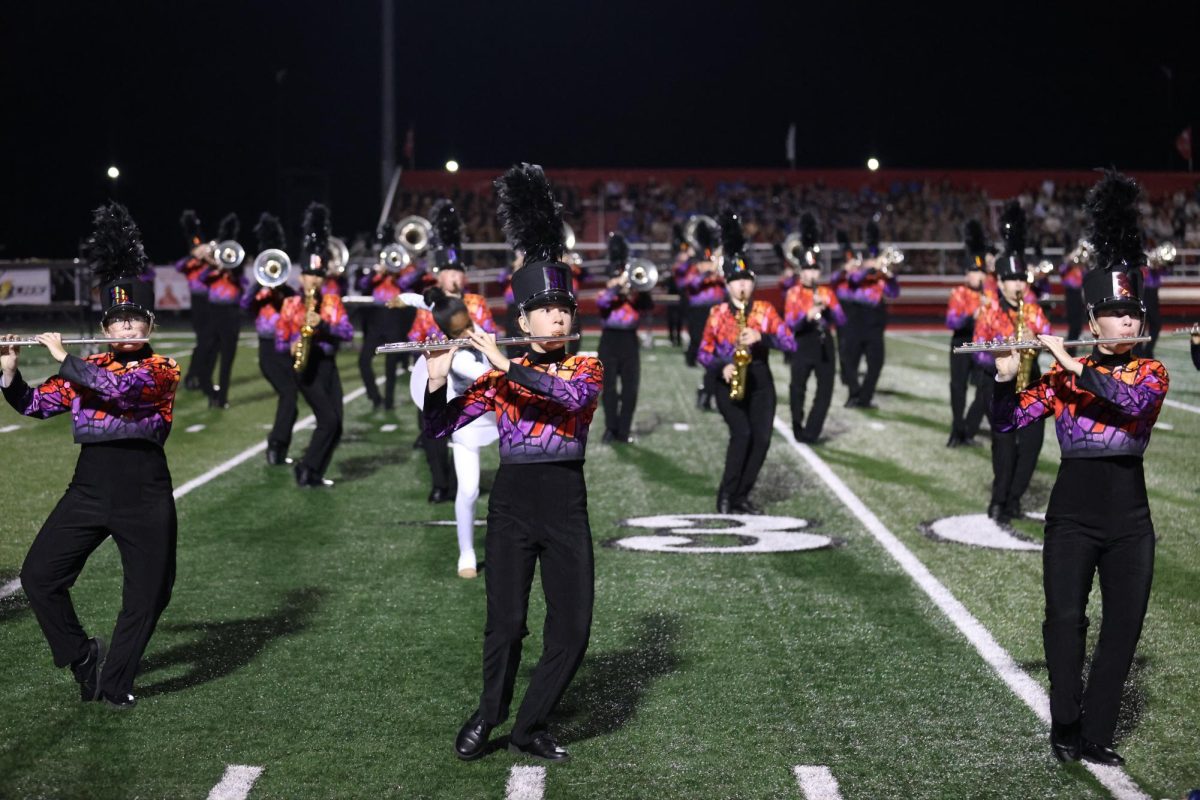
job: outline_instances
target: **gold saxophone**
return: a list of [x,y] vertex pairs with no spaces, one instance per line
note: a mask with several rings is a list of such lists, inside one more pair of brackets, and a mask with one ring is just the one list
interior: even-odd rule
[[[1027,388],[1029,384],[1033,365],[1039,352],[1035,350],[1022,350],[1016,379],[1016,390],[1020,392]],[[1027,327],[1024,313],[1025,303],[1022,297],[1018,304],[1017,312],[1018,316],[1015,337],[1018,342],[1023,342],[1029,339],[1029,331]]]
[[734,351],[732,361],[734,369],[730,384],[730,399],[734,401],[741,401],[745,396],[747,372],[752,359],[749,347],[741,344],[741,334],[746,325],[746,308],[744,304],[737,308],[736,317],[738,328],[737,344]]
[[[307,320],[301,329],[294,358],[293,369],[298,374],[304,371],[308,362],[313,344],[312,340],[316,328],[307,324]],[[305,290],[305,306],[306,314],[316,312],[319,287],[314,287]]]

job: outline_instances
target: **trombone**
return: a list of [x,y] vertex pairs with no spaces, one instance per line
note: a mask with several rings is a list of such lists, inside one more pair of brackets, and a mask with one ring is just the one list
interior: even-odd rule
[[[443,350],[455,347],[461,348],[474,347],[473,341],[468,338],[429,340],[419,342],[401,342],[387,343],[379,346],[375,349],[375,354],[427,352]],[[498,337],[494,340],[497,346],[511,345],[525,345],[539,343],[577,341],[581,334],[575,333],[555,336]]]

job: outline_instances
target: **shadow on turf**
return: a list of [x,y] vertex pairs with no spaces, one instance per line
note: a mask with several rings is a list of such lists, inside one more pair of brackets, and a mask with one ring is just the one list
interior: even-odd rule
[[[1136,655],[1127,678],[1122,696],[1114,738],[1115,743],[1119,745],[1125,739],[1138,729],[1147,708],[1146,696],[1144,688],[1144,675],[1150,664],[1149,659],[1141,655]],[[1043,674],[1047,671],[1047,662],[1043,659],[1019,662],[1018,666],[1025,672],[1032,675]],[[1091,666],[1091,659],[1087,658],[1082,670],[1085,681]]]
[[559,730],[563,741],[576,742],[616,732],[631,720],[654,681],[675,671],[682,663],[677,651],[680,628],[678,615],[650,614],[640,619],[631,644],[624,648],[586,656],[579,674],[567,691],[562,703],[552,717],[552,721]]
[[201,632],[200,638],[150,655],[142,662],[142,674],[182,664],[190,665],[190,669],[181,676],[139,687],[137,694],[143,698],[185,690],[229,675],[247,666],[274,640],[298,634],[307,628],[313,615],[326,596],[325,589],[310,587],[289,592],[278,610],[266,616],[214,622],[177,623],[163,626],[164,630],[172,632]]
[[694,473],[681,468],[676,460],[647,447],[625,445],[613,447],[613,452],[621,463],[633,466],[641,472],[644,479],[651,484],[665,484],[671,489],[688,496],[707,498],[715,498],[716,483],[720,480],[717,475],[706,475]]

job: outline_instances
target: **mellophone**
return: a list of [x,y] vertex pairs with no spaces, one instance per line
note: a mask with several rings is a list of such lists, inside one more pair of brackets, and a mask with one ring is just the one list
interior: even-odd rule
[[[467,337],[457,339],[436,339],[417,342],[399,342],[383,344],[376,348],[376,354],[425,352],[448,349],[454,347],[465,348],[474,346],[474,342]],[[554,336],[499,337],[494,340],[497,346],[513,345],[525,345],[539,343],[576,341],[581,337],[578,333]]]
[[[86,337],[84,338],[64,338],[60,340],[63,345],[80,345],[126,343],[146,343],[150,341],[149,337]],[[42,344],[34,338],[28,337],[7,340],[0,336],[0,347],[11,346],[23,347],[36,346]]]
[[[1049,348],[1039,340],[996,339],[991,341],[966,344],[954,347],[952,352],[956,354],[966,353],[999,352],[1018,350],[1045,350]],[[1151,337],[1147,335],[1131,337],[1097,338],[1062,341],[1063,346],[1069,348],[1102,345],[1151,342]]]

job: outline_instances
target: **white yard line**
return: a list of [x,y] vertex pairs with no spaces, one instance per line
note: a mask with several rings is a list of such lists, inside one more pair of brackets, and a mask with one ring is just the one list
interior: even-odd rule
[[546,768],[539,766],[514,765],[511,769],[506,786],[506,800],[542,800],[544,795]]
[[[1029,707],[1044,724],[1050,724],[1048,695],[1036,681],[1022,670],[990,633],[970,612],[884,524],[811,448],[793,439],[789,428],[777,415],[773,425],[780,434],[895,561],[951,621],[1017,697]],[[1149,800],[1149,796],[1121,769],[1085,763],[1086,767],[1117,800]]]
[[838,784],[828,767],[820,766],[794,766],[793,771],[802,794],[806,800],[842,800]]
[[1163,402],[1167,407],[1175,408],[1197,414],[1200,414],[1200,407],[1173,400],[1169,398],[1165,398]]
[[208,795],[208,800],[246,800],[256,780],[260,777],[264,770],[262,766],[228,765],[220,782],[214,786]]
[[6,426],[0,427],[0,434],[12,432],[19,430],[22,427],[19,425],[11,424]]
[[887,332],[887,337],[900,341],[934,350],[945,355],[949,355],[950,333],[948,330],[944,342],[936,343],[933,341],[928,341],[907,335]]

